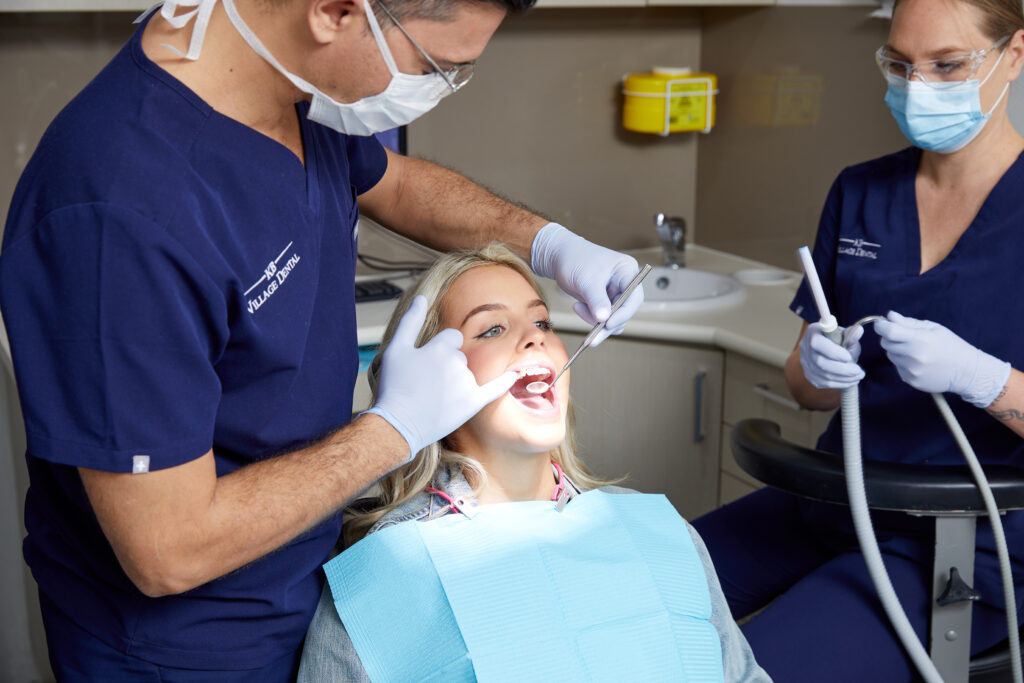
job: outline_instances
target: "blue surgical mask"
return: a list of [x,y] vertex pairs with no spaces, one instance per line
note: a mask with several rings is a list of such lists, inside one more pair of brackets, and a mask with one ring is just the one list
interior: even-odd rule
[[986,114],[981,111],[980,88],[992,75],[1002,58],[1004,50],[988,75],[983,81],[972,79],[940,88],[934,88],[923,82],[890,76],[885,101],[903,133],[913,145],[922,149],[943,153],[951,153],[962,149],[979,134],[1008,90],[1008,83],[991,109]]

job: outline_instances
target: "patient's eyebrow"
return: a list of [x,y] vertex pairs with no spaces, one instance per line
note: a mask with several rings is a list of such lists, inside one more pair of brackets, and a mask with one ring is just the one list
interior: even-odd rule
[[[483,304],[472,309],[465,317],[460,326],[465,325],[468,320],[473,316],[479,313],[496,310],[508,310],[508,307],[500,303],[489,303],[487,304]],[[533,308],[538,306],[546,308],[546,304],[540,299],[535,299],[527,304],[526,308]]]

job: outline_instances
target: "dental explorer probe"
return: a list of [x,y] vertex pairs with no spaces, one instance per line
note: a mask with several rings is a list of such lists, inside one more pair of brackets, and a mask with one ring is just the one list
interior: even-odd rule
[[542,394],[555,384],[560,377],[591,343],[596,336],[604,329],[608,320],[621,306],[652,270],[652,266],[647,263],[629,284],[612,305],[611,309],[607,318],[597,323],[587,335],[579,347],[562,368],[550,382],[540,381],[531,382],[526,388],[531,394]]

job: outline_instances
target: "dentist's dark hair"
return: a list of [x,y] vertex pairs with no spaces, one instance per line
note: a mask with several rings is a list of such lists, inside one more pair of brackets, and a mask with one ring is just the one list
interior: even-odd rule
[[[391,13],[400,21],[409,18],[424,19],[438,21],[448,21],[455,17],[455,9],[461,5],[477,5],[490,4],[502,9],[511,14],[520,13],[534,6],[537,0],[366,0],[371,6],[383,2]],[[375,7],[375,13],[382,26],[388,25],[390,21],[385,12]]]

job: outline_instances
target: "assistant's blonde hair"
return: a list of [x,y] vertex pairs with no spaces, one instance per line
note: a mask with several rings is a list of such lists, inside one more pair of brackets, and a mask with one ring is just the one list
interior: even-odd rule
[[[449,289],[458,278],[471,269],[483,266],[501,266],[509,268],[521,275],[531,286],[543,302],[544,297],[528,266],[504,245],[494,242],[479,250],[452,253],[439,258],[413,287],[407,288],[397,305],[383,336],[379,351],[368,371],[368,378],[374,402],[376,398],[382,354],[392,339],[399,322],[416,296],[422,295],[427,299],[428,309],[425,321],[416,341],[416,346],[420,347],[440,331],[442,310]],[[487,476],[481,464],[474,459],[453,450],[445,438],[425,447],[408,463],[391,472],[379,481],[380,498],[370,509],[350,508],[345,511],[343,538],[346,546],[363,537],[372,525],[390,511],[403,504],[431,485],[438,470],[442,465],[458,465],[476,492],[482,488]],[[596,488],[609,483],[592,475],[577,456],[572,403],[570,399],[566,419],[566,434],[564,442],[553,450],[551,456],[571,480],[584,489]]]

